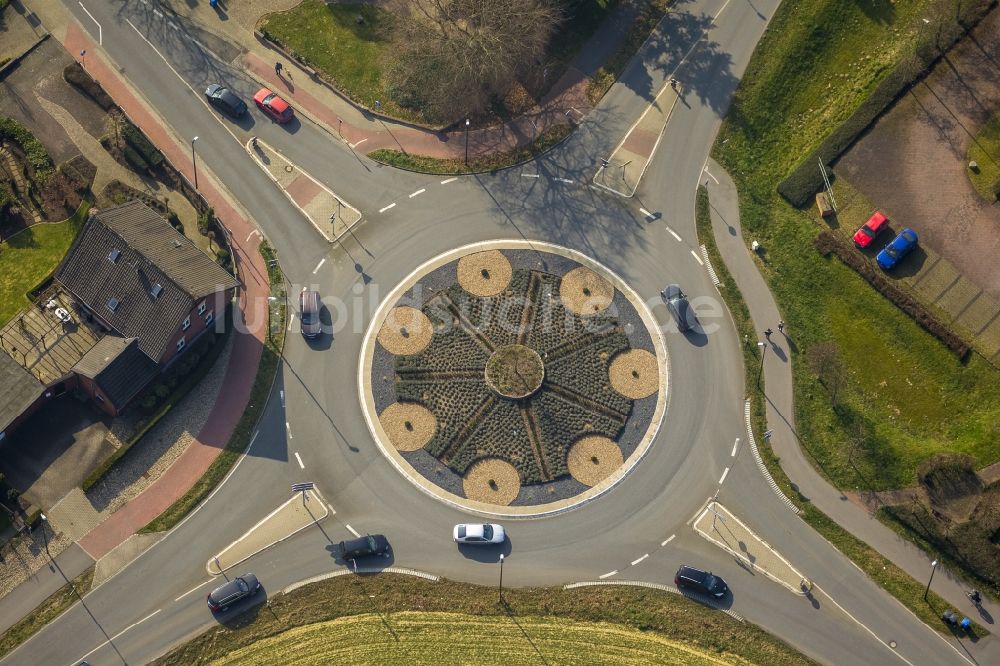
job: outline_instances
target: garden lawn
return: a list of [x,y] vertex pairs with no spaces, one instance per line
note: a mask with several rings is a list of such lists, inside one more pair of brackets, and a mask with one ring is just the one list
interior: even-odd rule
[[1000,114],[981,128],[968,150],[968,160],[977,162],[979,169],[979,174],[969,170],[967,172],[976,191],[985,199],[990,202],[996,201],[999,193],[994,189],[1000,182]]
[[[384,87],[383,74],[389,44],[385,36],[386,24],[392,18],[389,13],[371,4],[340,4],[328,5],[321,0],[306,0],[289,11],[270,15],[261,27],[269,35],[323,74],[348,96],[371,109],[376,100],[382,100],[385,111],[405,118],[412,117],[413,113],[394,106]],[[361,25],[355,20],[360,15],[365,19]]]
[[[742,222],[747,236],[763,243],[762,266],[786,322],[786,331],[798,350],[794,365],[796,418],[802,444],[822,472],[838,487],[883,489],[915,485],[917,464],[937,451],[969,452],[981,467],[1000,459],[1000,448],[990,444],[1000,436],[1000,372],[975,355],[964,365],[897,308],[873,291],[858,275],[834,258],[822,258],[811,244],[818,232],[814,209],[796,210],[775,192],[776,184],[839,122],[849,115],[903,54],[914,48],[922,17],[933,11],[934,1],[854,3],[837,0],[802,0],[781,5],[752,59],[712,154],[733,175],[740,193]],[[831,339],[838,345],[849,378],[834,407],[829,393],[809,369],[804,356],[810,346]]]
[[26,294],[56,269],[73,242],[89,209],[89,204],[84,203],[73,218],[60,223],[35,225],[12,236],[0,244],[0,326],[4,325],[20,311],[30,305]]

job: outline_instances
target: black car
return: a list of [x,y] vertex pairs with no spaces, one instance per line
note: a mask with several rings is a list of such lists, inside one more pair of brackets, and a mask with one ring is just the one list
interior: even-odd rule
[[205,96],[210,104],[221,111],[233,117],[238,118],[243,117],[247,111],[247,104],[230,90],[218,84],[210,84],[205,92]]
[[723,597],[728,592],[728,587],[723,579],[708,572],[684,565],[681,565],[675,575],[674,583],[679,588],[688,588],[696,590],[704,594],[719,598]]
[[364,536],[354,539],[339,542],[339,549],[341,558],[345,560],[355,559],[376,554],[384,554],[388,552],[390,547],[388,541],[384,535],[377,534]]
[[212,612],[225,611],[233,604],[245,598],[253,596],[260,590],[261,586],[256,576],[251,573],[237,577],[218,587],[207,595],[207,605]]
[[661,291],[661,297],[677,324],[679,331],[684,332],[689,331],[697,321],[696,315],[690,307],[687,297],[678,284],[671,284]]

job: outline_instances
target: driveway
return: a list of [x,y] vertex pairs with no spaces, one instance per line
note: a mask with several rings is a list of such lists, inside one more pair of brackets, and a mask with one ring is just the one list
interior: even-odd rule
[[71,490],[79,486],[89,473],[113,452],[114,448],[107,439],[109,418],[94,407],[80,402],[68,393],[51,401],[28,419],[12,436],[0,445],[0,471],[11,485],[22,491],[22,495],[33,504],[44,509],[50,509]]

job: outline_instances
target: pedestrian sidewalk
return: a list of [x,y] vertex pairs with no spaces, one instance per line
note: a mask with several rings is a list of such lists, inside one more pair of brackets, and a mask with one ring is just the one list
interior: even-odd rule
[[626,197],[633,196],[658,145],[674,108],[682,93],[678,87],[667,84],[661,90],[630,129],[609,157],[604,160],[593,178],[594,184]]
[[[464,159],[467,140],[469,155],[475,157],[506,152],[528,145],[548,130],[577,122],[593,108],[586,93],[590,79],[624,41],[645,0],[624,1],[582,47],[572,64],[533,110],[505,124],[474,130],[434,131],[384,117],[351,102],[256,36],[252,28],[264,14],[294,6],[293,2],[264,3],[256,2],[240,3],[231,10],[211,9],[208,3],[190,3],[185,0],[164,0],[170,10],[237,44],[247,51],[236,64],[257,81],[285,96],[295,109],[326,128],[332,134],[355,147],[363,145],[366,152],[382,148],[442,159]],[[282,65],[280,74],[275,66],[279,61]],[[229,20],[229,13],[238,20]]]
[[[770,335],[770,352],[764,358],[767,427],[772,431],[769,441],[780,461],[782,469],[801,495],[838,524],[890,560],[919,582],[929,578],[932,570],[931,559],[921,550],[895,533],[828,483],[807,460],[799,443],[794,423],[792,374],[791,367],[792,345],[789,339],[795,332],[787,331]],[[719,164],[710,159],[706,167],[712,176],[703,175],[702,182],[709,190],[713,231],[721,255],[740,290],[762,340],[765,328],[776,328],[781,316],[767,284],[757,267],[741,231],[737,190],[732,180]],[[984,598],[983,612],[976,613],[965,594],[972,586],[944,567],[939,567],[933,582],[933,590],[955,608],[996,632],[995,618],[1000,617],[1000,606]],[[977,653],[994,654],[993,663],[1000,663],[1000,642],[992,635],[974,645]]]
[[693,528],[704,538],[730,553],[745,567],[749,567],[751,571],[758,571],[777,583],[797,594],[804,594],[801,584],[806,578],[771,546],[756,534],[725,507],[717,502],[713,501],[706,506],[693,523]]
[[334,192],[289,160],[279,151],[261,140],[252,138],[245,146],[248,152],[257,164],[265,171],[291,202],[312,224],[319,233],[332,243],[350,230],[362,217],[360,211],[344,201]]

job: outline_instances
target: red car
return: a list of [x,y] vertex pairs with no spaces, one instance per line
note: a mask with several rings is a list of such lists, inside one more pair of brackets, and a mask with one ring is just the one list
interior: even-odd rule
[[283,124],[292,120],[294,116],[293,108],[282,98],[276,93],[266,88],[262,88],[254,95],[254,101],[258,108],[273,120],[279,123]]
[[869,246],[877,236],[886,226],[888,221],[885,215],[879,211],[875,211],[865,224],[857,230],[853,236],[853,241],[857,247],[863,249]]

